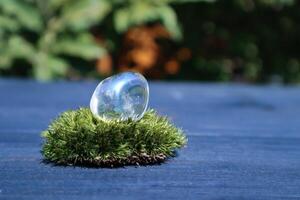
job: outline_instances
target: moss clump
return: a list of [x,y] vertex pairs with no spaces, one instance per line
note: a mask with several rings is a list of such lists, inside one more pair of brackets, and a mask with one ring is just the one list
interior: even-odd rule
[[77,110],[64,112],[56,119],[52,123],[46,131],[42,134],[45,140],[42,150],[42,153],[47,161],[53,162],[57,164],[68,165],[79,165],[101,167],[113,167],[127,165],[143,165],[163,162],[167,157],[174,155],[174,150],[184,146],[187,141],[181,130],[172,125],[165,117],[158,116],[154,110],[147,111],[142,119],[138,121],[127,120],[122,122],[114,121],[105,122],[93,116],[89,109],[85,108],[81,108]]

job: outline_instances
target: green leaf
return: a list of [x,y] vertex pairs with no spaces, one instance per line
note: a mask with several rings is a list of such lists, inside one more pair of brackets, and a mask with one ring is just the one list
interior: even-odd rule
[[9,38],[8,43],[7,50],[13,57],[18,58],[22,58],[30,60],[32,59],[35,53],[35,50],[31,43],[30,43],[20,36],[18,35],[14,35]]
[[169,6],[162,6],[160,7],[159,7],[157,12],[159,13],[163,24],[171,34],[171,35],[174,39],[178,40],[182,38],[182,34],[181,31],[180,26],[178,23],[177,16],[174,10]]
[[118,9],[115,13],[114,16],[114,25],[116,30],[120,33],[122,33],[126,31],[132,26],[143,24],[153,21],[158,20],[160,17],[156,10],[157,6],[145,1],[138,1],[133,3],[126,7]]
[[66,26],[73,30],[83,30],[87,28],[96,23],[98,23],[110,12],[111,8],[110,4],[107,1],[103,0],[99,1],[100,0],[79,0],[75,1],[72,1],[72,3],[68,4],[63,8],[62,13],[62,17],[63,19],[66,24]]
[[150,22],[157,21],[161,21],[163,25],[167,28],[173,38],[177,40],[182,38],[181,30],[177,20],[177,17],[175,12],[171,7],[164,4],[160,4],[160,5],[145,1],[138,1],[124,8],[119,9],[115,12],[114,17],[114,25],[117,32],[122,33],[128,30],[132,26],[143,24]]
[[35,54],[35,50],[33,46],[28,42],[21,37],[17,35],[12,35],[8,40],[4,40],[4,38],[0,38],[3,40],[0,44],[0,53],[1,57],[0,62],[0,68],[6,69],[10,67],[11,66],[14,59],[24,59],[30,62],[33,58]]
[[11,16],[15,17],[22,25],[28,29],[36,32],[41,30],[43,25],[42,22],[42,18],[37,8],[32,5],[33,4],[26,3],[26,1],[20,0],[1,0],[0,3],[0,8],[2,8],[4,13]]
[[96,42],[92,36],[87,33],[83,33],[79,35],[79,36],[71,38],[72,37],[63,37],[59,39],[58,40],[52,48],[52,52],[56,54],[65,54],[73,56],[77,56],[88,60],[98,58],[102,56],[105,52],[105,49],[103,48],[98,44]]
[[72,2],[72,0],[48,0],[49,5],[53,10],[54,8],[54,10],[64,6],[64,5],[68,4]]
[[205,2],[212,3],[218,0],[167,0],[168,2],[173,3],[190,3]]
[[12,56],[4,53],[1,53],[0,65],[0,69],[9,69],[12,63],[13,58],[11,57]]
[[10,17],[4,15],[0,15],[0,29],[8,31],[13,32],[17,31],[20,27],[20,24],[14,19],[13,19]]
[[115,12],[114,17],[114,26],[116,30],[118,33],[122,33],[126,31],[129,28],[130,24],[129,12],[128,9],[124,8],[122,9],[120,9]]
[[133,24],[141,24],[158,19],[159,17],[158,13],[156,11],[156,6],[146,2],[142,1],[138,1],[131,6],[128,11],[129,12],[132,23]]
[[66,62],[62,59],[58,57],[40,52],[37,56],[35,62],[33,70],[33,73],[36,79],[43,81],[45,81],[53,79],[64,75],[66,72],[69,66],[67,62]]

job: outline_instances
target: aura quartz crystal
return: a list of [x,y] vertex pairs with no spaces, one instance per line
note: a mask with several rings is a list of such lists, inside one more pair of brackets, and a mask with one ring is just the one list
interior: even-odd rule
[[103,120],[107,121],[112,120],[117,120],[121,121],[126,120],[130,118],[133,120],[138,120],[142,118],[146,110],[148,105],[149,95],[149,87],[147,81],[141,74],[133,72],[125,72],[107,78],[100,82],[96,88],[92,96],[90,103],[90,109],[94,116],[98,117]]

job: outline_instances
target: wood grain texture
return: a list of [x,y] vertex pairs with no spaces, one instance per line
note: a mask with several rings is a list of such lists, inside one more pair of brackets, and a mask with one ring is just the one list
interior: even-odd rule
[[100,169],[73,167],[59,167],[41,163],[42,158],[40,152],[42,141],[39,133],[46,128],[51,120],[63,111],[88,105],[90,97],[97,82],[75,82],[37,83],[33,81],[15,80],[0,80],[0,199],[153,199],[300,199],[300,87],[256,86],[229,84],[168,83],[158,82],[150,83],[150,106],[162,114],[168,115],[175,124],[185,130],[189,140],[187,147],[178,152],[178,156],[161,165],[142,167],[127,167],[115,169]]

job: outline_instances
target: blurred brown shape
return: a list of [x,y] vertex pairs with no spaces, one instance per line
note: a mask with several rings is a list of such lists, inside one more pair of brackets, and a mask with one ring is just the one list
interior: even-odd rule
[[152,67],[155,63],[157,59],[157,55],[155,51],[153,51],[153,49],[145,47],[141,47],[143,48],[138,48],[131,51],[128,56],[132,61],[133,62],[137,64],[137,68],[138,68],[141,70],[146,70]]
[[177,56],[178,60],[183,61],[189,60],[192,56],[191,50],[187,48],[182,48],[177,52]]
[[168,61],[165,66],[165,69],[168,74],[172,74],[173,75],[177,73],[178,73],[179,69],[179,67],[180,67],[178,62],[174,59],[169,61]]
[[110,75],[112,72],[112,59],[110,55],[108,54],[106,54],[106,55],[97,60],[96,67],[97,72],[102,75]]
[[[169,46],[175,46],[171,38],[169,33],[162,25],[158,24],[153,25],[146,25],[134,27],[128,30],[124,37],[123,42],[120,53],[117,59],[118,63],[117,65],[118,71],[129,71],[127,70],[137,71],[147,76],[147,77],[157,79],[165,77],[167,75],[173,75],[179,72],[180,67],[179,62],[175,61],[176,53],[176,49]],[[190,53],[188,49],[183,49],[179,54],[178,59],[182,60],[186,60],[190,57]]]

